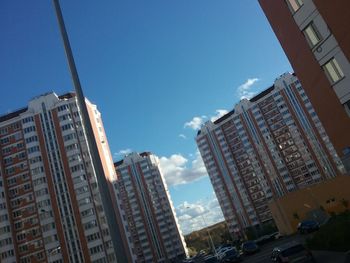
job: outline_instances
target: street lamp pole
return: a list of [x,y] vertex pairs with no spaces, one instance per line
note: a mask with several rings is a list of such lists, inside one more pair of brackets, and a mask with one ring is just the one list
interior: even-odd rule
[[217,253],[216,249],[214,245],[214,243],[212,239],[212,237],[208,228],[208,226],[204,217],[201,213],[200,216],[202,219],[206,228],[207,228],[207,232],[209,237],[213,252],[214,252],[216,257],[218,256]]
[[112,204],[112,198],[108,190],[109,188],[104,172],[95,138],[89,116],[82,88],[80,82],[74,59],[64,21],[59,2],[59,0],[53,0],[54,6],[60,30],[71,75],[73,81],[76,94],[77,102],[81,114],[83,125],[85,129],[87,145],[90,151],[93,167],[95,171],[100,192],[102,204],[107,221],[111,238],[118,263],[127,263],[127,258],[126,249],[122,240],[120,231],[118,227],[118,223]]
[[[209,237],[209,242],[211,246],[213,251],[214,251],[216,257],[218,256],[211,236],[209,229],[207,228],[207,232]],[[203,215],[201,213],[200,216],[203,221],[204,225],[204,227],[208,227],[207,226],[206,220],[205,219]],[[186,209],[190,209],[190,207],[186,207]]]

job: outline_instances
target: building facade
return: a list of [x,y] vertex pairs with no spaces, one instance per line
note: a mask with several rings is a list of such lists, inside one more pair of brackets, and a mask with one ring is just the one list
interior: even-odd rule
[[347,133],[350,129],[350,29],[350,2],[346,0],[327,1],[321,0],[258,0],[287,56],[295,72],[300,80],[336,150],[350,171],[350,137]]
[[[115,262],[115,251],[113,247],[103,207],[101,203],[100,191],[90,157],[90,152],[86,143],[86,136],[77,104],[75,94],[69,93],[58,97],[55,93],[48,93],[30,100],[28,107],[0,117],[0,258],[0,262]],[[116,179],[116,174],[106,138],[100,114],[95,106],[86,99],[86,102],[106,177],[111,181]]]
[[233,110],[214,122],[208,121],[199,131],[196,138],[196,142],[209,175],[212,184],[231,234],[236,237],[243,237],[245,229],[252,227],[258,229],[272,219],[268,205],[268,201],[275,197],[283,196],[287,193],[334,177],[345,172],[344,167],[322,125],[309,99],[295,75],[287,73],[276,80],[273,86],[257,95],[250,100],[244,99],[239,102]]
[[296,232],[298,224],[300,221],[309,219],[318,221],[321,224],[325,222],[331,214],[339,214],[349,209],[350,194],[349,190],[350,186],[350,176],[338,176],[334,178],[301,190],[296,192],[292,192],[282,197],[275,199],[268,204],[279,232],[283,235],[289,235]]
[[181,262],[186,256],[187,252],[185,243],[176,218],[175,211],[170,198],[166,183],[160,170],[158,158],[150,153],[146,152],[141,154],[133,153],[127,156],[121,161],[115,163],[118,179],[114,183],[115,195],[121,215],[124,220],[124,229],[127,234],[127,239],[133,255],[133,262]]

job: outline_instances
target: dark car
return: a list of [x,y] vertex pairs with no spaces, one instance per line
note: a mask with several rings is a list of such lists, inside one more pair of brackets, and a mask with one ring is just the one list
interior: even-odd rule
[[302,234],[309,233],[319,230],[319,226],[320,227],[318,222],[314,220],[305,220],[299,223],[297,228],[300,233]]
[[241,261],[241,258],[239,253],[236,248],[231,247],[233,248],[229,248],[231,249],[225,251],[225,255],[222,257],[221,262],[225,263],[232,262],[237,262]]
[[246,255],[253,254],[259,252],[260,250],[259,246],[255,243],[257,242],[251,241],[247,241],[243,243],[241,247],[242,252]]
[[305,248],[302,244],[291,242],[293,243],[288,243],[280,247],[278,247],[274,248],[272,252],[271,259],[274,262],[284,263],[285,262],[291,263],[296,262],[300,263],[315,262],[312,253]]

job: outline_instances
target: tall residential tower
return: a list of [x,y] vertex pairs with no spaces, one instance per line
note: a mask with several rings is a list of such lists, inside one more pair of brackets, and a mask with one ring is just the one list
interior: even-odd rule
[[[86,136],[74,92],[59,96],[54,93],[48,93],[30,100],[28,107],[0,117],[0,262],[7,262],[115,262],[115,254],[119,251],[114,251],[100,196],[100,191],[86,142]],[[116,179],[116,175],[100,114],[95,106],[86,100],[105,175],[110,182]],[[113,210],[113,203],[107,205]]]
[[287,193],[333,177],[344,172],[344,167],[326,133],[309,99],[296,76],[286,73],[275,81],[274,85],[249,100],[244,99],[239,102],[233,110],[214,122],[208,121],[198,132],[196,141],[231,234],[237,237],[243,236],[246,229],[252,227],[256,230],[273,219],[268,208],[268,201],[275,197],[282,196]]
[[124,228],[127,235],[130,249],[132,252],[134,262],[181,262],[186,256],[186,246],[176,218],[175,211],[170,198],[166,183],[160,170],[158,158],[150,153],[146,152],[141,154],[133,153],[127,156],[121,161],[115,163],[118,179],[114,184],[116,198],[121,215],[124,220]]
[[260,4],[300,81],[335,148],[350,173],[350,138],[349,134],[350,126],[350,23],[350,1],[344,0],[327,1],[323,0],[259,0]]

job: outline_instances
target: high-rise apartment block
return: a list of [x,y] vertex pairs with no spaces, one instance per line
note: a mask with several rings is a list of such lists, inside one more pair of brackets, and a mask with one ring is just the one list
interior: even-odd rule
[[295,72],[304,88],[336,150],[350,171],[350,138],[349,134],[350,126],[350,14],[350,1],[346,0],[327,1],[323,0],[259,0],[261,6],[285,52]]
[[134,262],[179,262],[186,257],[186,248],[184,240],[178,225],[175,213],[164,178],[160,170],[158,158],[150,153],[146,152],[141,154],[133,153],[127,156],[121,161],[115,163],[118,179],[114,182],[115,194],[119,210],[124,221],[124,228]]
[[[48,93],[30,100],[28,107],[0,117],[0,262],[115,262],[115,252],[111,240],[98,185],[86,141],[86,136],[77,104],[75,94],[71,93],[59,96],[53,93]],[[105,174],[109,181],[116,180],[116,175],[113,163],[104,131],[101,117],[95,106],[86,100],[89,113]],[[113,209],[113,203],[107,206]]]
[[268,206],[268,201],[275,197],[282,196],[287,193],[336,176],[344,173],[344,167],[333,146],[314,108],[296,76],[292,74],[286,73],[276,80],[273,86],[262,92],[249,100],[244,99],[239,102],[233,110],[214,122],[208,121],[199,131],[196,138],[197,144],[231,234],[237,237],[243,236],[246,228],[251,227],[257,228],[272,219]]

